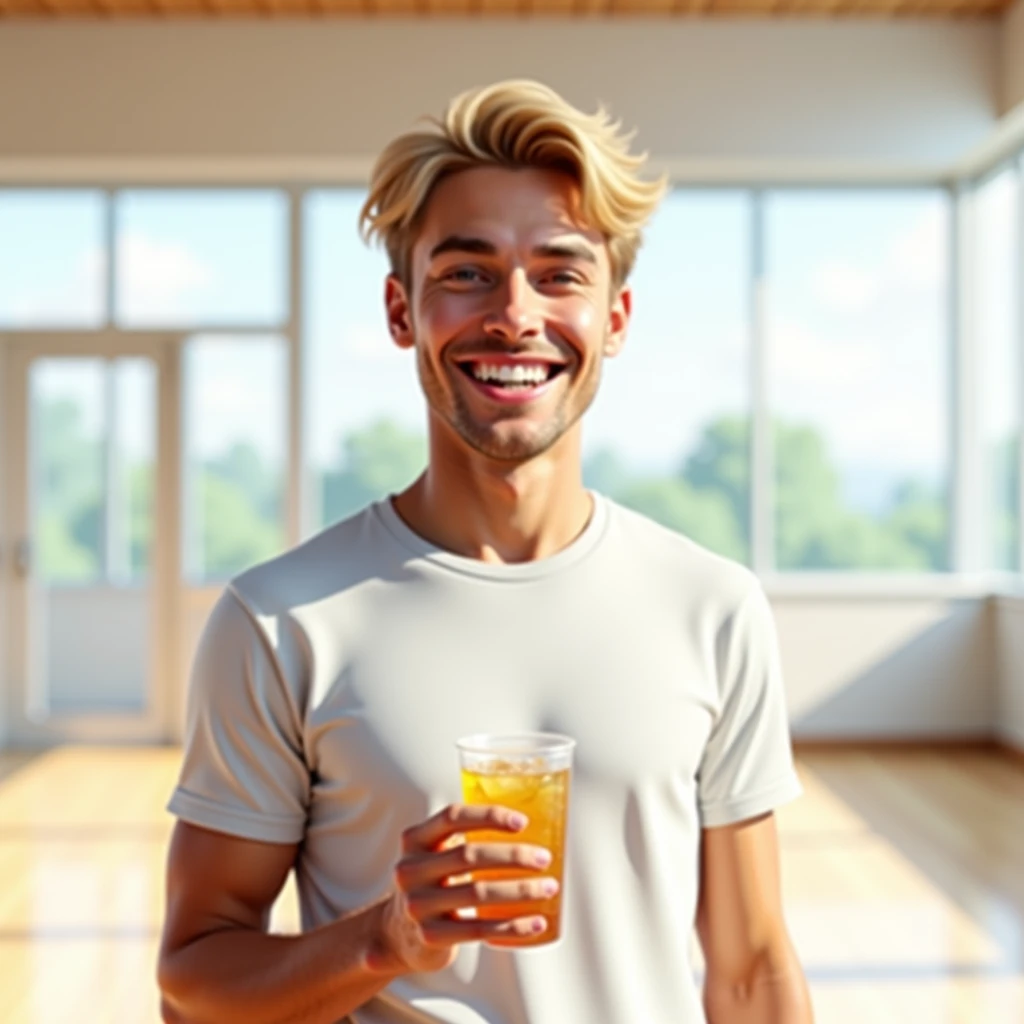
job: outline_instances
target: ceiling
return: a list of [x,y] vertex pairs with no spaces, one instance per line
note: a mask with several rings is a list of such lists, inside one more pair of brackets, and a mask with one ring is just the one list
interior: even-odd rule
[[597,16],[650,18],[789,16],[814,17],[916,17],[965,18],[995,16],[1010,6],[1013,0],[0,0],[0,17],[63,18],[67,17],[153,19],[186,17],[215,19],[237,18],[379,16],[471,16],[480,18],[518,16],[592,17]]

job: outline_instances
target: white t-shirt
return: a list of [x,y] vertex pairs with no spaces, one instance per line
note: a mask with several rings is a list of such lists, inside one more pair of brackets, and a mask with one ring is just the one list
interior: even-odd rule
[[494,565],[441,551],[410,531],[386,499],[234,580],[221,597],[203,634],[192,673],[184,764],[169,810],[196,825],[257,840],[301,844],[296,870],[303,928],[312,928],[375,901],[391,890],[402,830],[462,797],[455,739],[476,732],[556,731],[576,738],[563,904],[563,936],[557,943],[519,951],[466,943],[450,969],[403,977],[351,1016],[357,1024],[395,1024],[427,1020],[458,1024],[692,1024],[705,1021],[689,956],[697,900],[700,830],[757,816],[798,795],[771,611],[753,573],[596,494],[594,515],[580,537],[553,557],[514,565]]

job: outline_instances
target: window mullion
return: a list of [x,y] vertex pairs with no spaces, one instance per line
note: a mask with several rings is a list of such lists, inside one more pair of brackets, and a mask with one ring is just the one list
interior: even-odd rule
[[767,383],[770,360],[767,325],[767,294],[765,240],[764,191],[760,189],[753,191],[751,209],[751,244],[750,293],[751,311],[750,383],[751,417],[750,444],[750,516],[751,562],[754,570],[759,576],[772,572],[775,565],[773,475],[773,441]]
[[953,214],[950,220],[950,312],[948,357],[950,362],[951,446],[950,487],[951,505],[951,570],[955,572],[977,572],[983,567],[981,468],[983,453],[979,435],[977,386],[979,354],[974,343],[977,339],[974,276],[976,271],[975,244],[976,226],[974,188],[966,183],[954,187],[952,195]]
[[1018,386],[1017,393],[1017,491],[1016,530],[1018,551],[1017,566],[1018,572],[1024,573],[1024,149],[1015,158],[1016,179],[1016,223],[1013,279],[1016,283],[1015,296],[1015,330]]

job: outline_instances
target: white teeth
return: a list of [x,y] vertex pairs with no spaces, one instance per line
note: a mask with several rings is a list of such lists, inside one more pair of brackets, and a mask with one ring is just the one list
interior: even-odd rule
[[525,384],[539,384],[544,382],[548,379],[549,367],[545,364],[490,365],[484,364],[475,364],[473,370],[475,378],[483,382],[494,380],[502,383]]

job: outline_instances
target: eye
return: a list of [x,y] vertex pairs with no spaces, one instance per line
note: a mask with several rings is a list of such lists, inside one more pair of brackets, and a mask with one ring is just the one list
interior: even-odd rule
[[582,283],[582,279],[576,271],[568,270],[559,270],[550,272],[545,276],[544,280],[548,283],[560,286],[565,286]]
[[443,275],[443,280],[452,281],[459,283],[474,283],[483,280],[483,275],[477,268],[469,267],[457,267],[448,272]]

